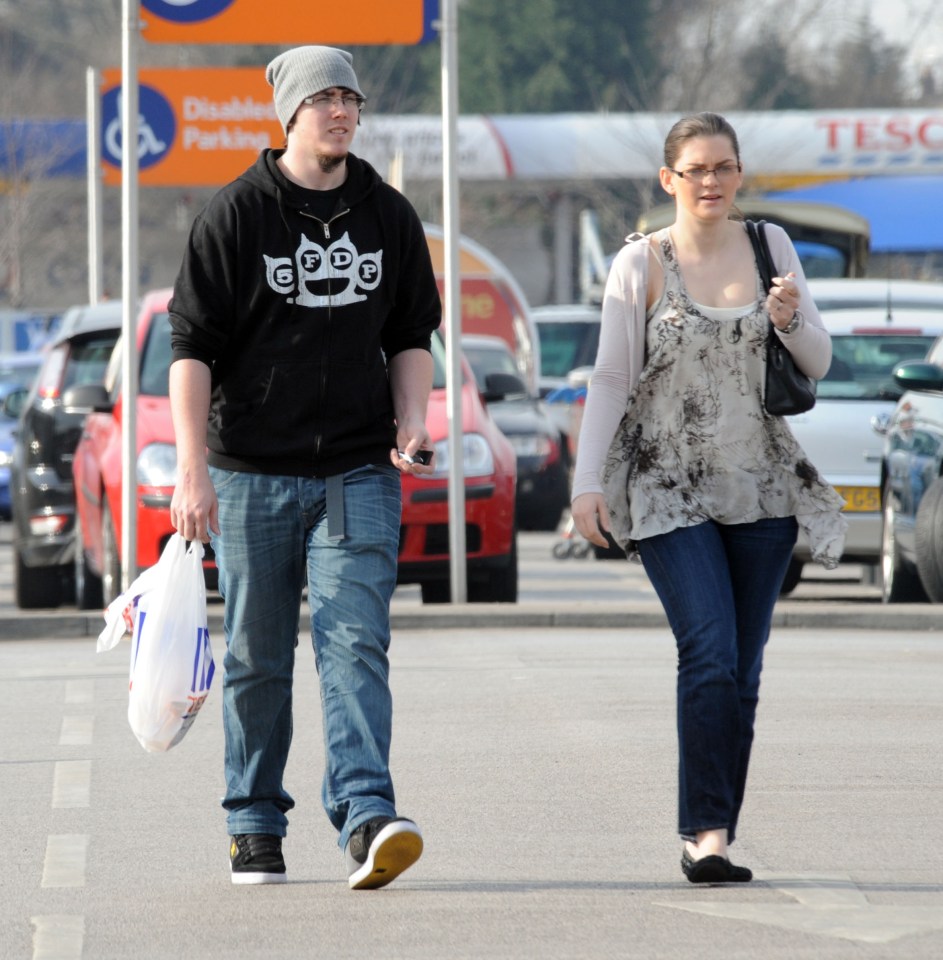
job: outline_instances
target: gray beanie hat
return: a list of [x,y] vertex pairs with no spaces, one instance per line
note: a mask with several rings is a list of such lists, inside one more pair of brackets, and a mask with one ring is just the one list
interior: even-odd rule
[[271,61],[266,70],[266,79],[274,89],[274,100],[276,112],[285,131],[303,99],[332,87],[348,88],[359,96],[364,98],[352,66],[352,56],[348,51],[326,46],[311,45],[294,48],[281,54]]

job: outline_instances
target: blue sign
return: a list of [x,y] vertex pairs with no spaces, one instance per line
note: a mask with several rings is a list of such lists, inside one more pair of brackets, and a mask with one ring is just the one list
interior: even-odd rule
[[148,11],[169,21],[176,23],[194,23],[206,20],[216,16],[233,4],[236,0],[142,0],[142,6]]
[[[138,149],[139,169],[146,169],[161,161],[172,146],[176,133],[176,118],[172,106],[160,92],[142,83],[139,87]],[[121,85],[106,92],[102,99],[102,156],[104,161],[120,168],[122,147],[121,114]]]
[[424,17],[423,15],[424,29],[423,36],[420,42],[422,44],[430,43],[438,38],[438,33],[434,26],[439,21],[440,15],[440,7],[439,0],[424,0]]
[[35,180],[51,177],[78,177],[86,175],[86,125],[84,120],[40,120],[16,118],[0,122],[0,178]]

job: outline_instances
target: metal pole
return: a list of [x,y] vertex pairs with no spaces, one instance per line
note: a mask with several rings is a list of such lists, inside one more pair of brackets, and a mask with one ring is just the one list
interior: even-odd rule
[[138,299],[138,184],[139,159],[138,148],[138,113],[139,109],[137,49],[139,32],[139,0],[123,0],[122,43],[122,95],[121,112],[122,172],[121,194],[122,204],[122,353],[121,362],[122,392],[122,471],[121,546],[122,590],[126,590],[137,574],[137,535],[136,526],[137,476],[136,463],[137,361],[136,322]]
[[461,325],[461,304],[459,258],[459,222],[457,152],[458,92],[458,29],[457,0],[442,0],[440,29],[443,132],[443,219],[445,268],[444,287],[447,375],[447,404],[449,428],[448,447],[449,474],[448,480],[449,533],[451,602],[464,603],[467,599],[467,588],[462,408]]
[[572,303],[573,296],[573,199],[571,194],[564,192],[557,198],[554,209],[554,302],[561,304]]
[[89,67],[86,74],[87,124],[87,186],[88,226],[88,303],[97,303],[103,299],[103,247],[102,169],[101,156],[101,114],[99,74],[95,68]]

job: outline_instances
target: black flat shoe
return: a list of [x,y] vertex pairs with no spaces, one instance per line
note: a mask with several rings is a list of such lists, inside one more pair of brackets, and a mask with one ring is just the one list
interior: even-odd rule
[[682,871],[691,883],[707,884],[730,883],[742,883],[752,881],[752,871],[747,868],[733,865],[727,858],[716,855],[711,855],[695,860],[685,847],[682,856],[681,863]]

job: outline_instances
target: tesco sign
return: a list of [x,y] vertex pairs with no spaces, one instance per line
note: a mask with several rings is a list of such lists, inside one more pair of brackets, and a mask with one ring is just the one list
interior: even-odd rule
[[925,116],[907,113],[878,117],[855,118],[851,117],[832,118],[826,117],[818,120],[816,126],[826,133],[826,149],[830,151],[875,151],[898,152],[916,148],[935,151],[943,149],[943,114]]

